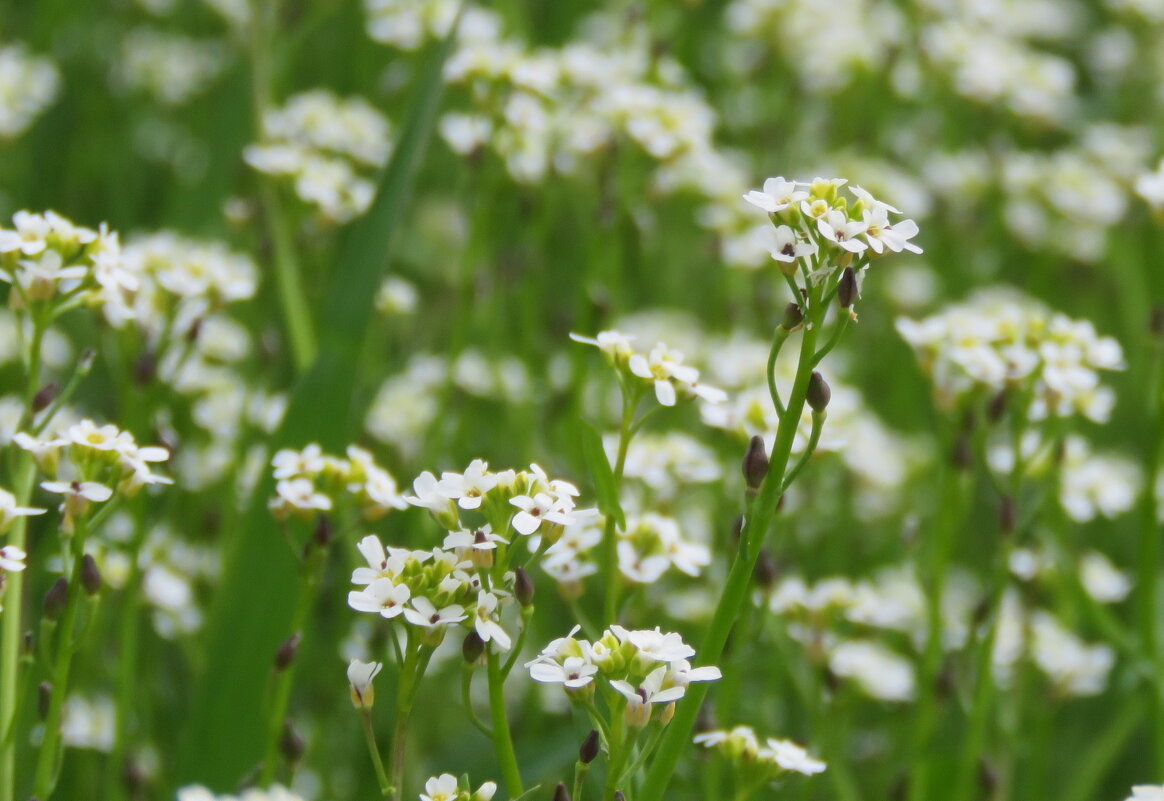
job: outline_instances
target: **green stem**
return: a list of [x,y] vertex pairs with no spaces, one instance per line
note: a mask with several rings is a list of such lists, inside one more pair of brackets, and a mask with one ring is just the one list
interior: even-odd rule
[[[798,423],[805,404],[822,311],[819,307],[819,287],[810,289],[809,319],[816,324],[805,326],[796,374],[785,412],[781,417],[770,459],[769,471],[759,490],[752,512],[747,518],[741,534],[740,545],[708,631],[699,650],[700,659],[706,664],[715,664],[721,656],[732,628],[747,597],[752,575],[766,535],[774,519],[778,500],[783,491],[784,480]],[[709,688],[707,683],[697,683],[680,702],[646,778],[638,801],[661,801],[680,757],[688,746],[699,710]]]
[[783,490],[787,490],[812,457],[819,443],[823,430],[823,426],[827,413],[823,411],[812,413],[812,426],[809,440],[804,451],[794,466],[787,471],[783,483]]
[[912,748],[912,776],[909,785],[909,801],[926,801],[928,797],[928,784],[932,765],[929,751],[936,719],[938,678],[941,666],[943,625],[942,602],[948,565],[955,540],[965,490],[962,478],[952,465],[947,465],[942,477],[939,504],[930,558],[925,571],[932,577],[926,598],[927,636],[922,659],[919,681],[919,696]]
[[572,799],[575,801],[582,801],[582,791],[585,778],[589,768],[589,765],[578,760],[575,764],[575,778],[574,776]]
[[[274,251],[274,265],[277,290],[294,362],[298,372],[304,372],[314,359],[316,345],[310,310],[303,287],[300,268],[287,216],[274,185],[269,177],[262,175],[260,195],[266,229]],[[271,104],[272,79],[268,46],[277,37],[278,4],[276,0],[251,0],[249,41],[252,78],[252,107],[256,130],[262,137],[262,116]]]
[[517,798],[524,792],[520,773],[509,726],[504,697],[504,676],[501,671],[498,656],[491,645],[487,651],[490,709],[495,749],[505,787],[510,798]]
[[[621,584],[621,578],[618,570],[617,549],[617,525],[614,515],[606,515],[602,554],[603,574],[606,578],[604,601],[604,620],[608,623],[616,622]],[[633,418],[642,392],[636,387],[630,389],[624,388],[622,416],[617,456],[613,471],[616,494],[620,492],[627,453],[633,433]]]
[[474,726],[486,736],[491,739],[493,738],[493,733],[491,729],[479,719],[473,708],[471,694],[471,687],[474,670],[472,665],[466,664],[462,670],[462,702],[467,714]]
[[775,379],[775,368],[779,353],[791,332],[782,325],[777,327],[774,334],[767,364],[767,379],[770,396],[779,415],[783,416],[785,409]]
[[363,730],[378,781],[381,796],[386,799],[392,795],[393,788],[386,774],[376,741],[370,710],[365,708],[360,710]]
[[[266,735],[263,767],[260,777],[260,786],[268,788],[274,780],[279,761],[279,746],[288,710],[295,672],[295,661],[274,673]],[[308,615],[313,604],[326,559],[326,549],[313,549],[302,569],[301,583],[290,627],[293,636],[304,631]]]
[[62,758],[61,723],[64,701],[67,694],[70,669],[75,649],[76,620],[82,598],[85,594],[81,581],[81,572],[87,521],[79,519],[75,521],[70,551],[72,560],[66,605],[58,627],[58,639],[51,678],[52,688],[48,712],[45,719],[43,740],[40,746],[35,776],[35,797],[43,801],[48,801],[55,787]]
[[1164,438],[1164,370],[1161,363],[1164,353],[1161,343],[1153,341],[1147,385],[1150,393],[1148,398],[1149,432],[1145,457],[1144,482],[1140,500],[1140,525],[1138,542],[1136,612],[1141,650],[1153,668],[1152,690],[1149,703],[1152,763],[1156,774],[1164,774],[1164,687],[1161,683],[1161,658],[1157,633],[1158,586],[1160,553],[1159,540],[1160,534],[1157,519],[1158,507],[1155,492],[1161,467],[1161,448]]

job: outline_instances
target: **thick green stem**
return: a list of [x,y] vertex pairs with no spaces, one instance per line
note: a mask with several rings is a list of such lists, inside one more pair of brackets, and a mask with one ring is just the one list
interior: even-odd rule
[[66,605],[58,625],[58,639],[51,678],[52,684],[49,706],[44,725],[44,737],[39,750],[35,778],[35,797],[41,801],[48,801],[52,794],[58,777],[61,760],[61,725],[64,701],[67,694],[70,670],[75,649],[76,621],[81,602],[85,594],[81,581],[82,558],[84,553],[85,521],[76,520],[71,546],[71,566]]
[[[785,412],[782,416],[770,458],[769,470],[741,533],[740,545],[708,632],[698,652],[701,662],[714,665],[722,654],[733,626],[747,597],[752,575],[766,535],[774,519],[797,427],[805,405],[817,335],[823,312],[819,307],[819,288],[813,288],[809,306],[811,325],[805,327],[800,348],[798,367]],[[699,710],[709,688],[706,683],[696,683],[680,702],[646,778],[638,801],[661,801],[680,757],[688,746]]]
[[405,647],[406,653],[400,673],[397,694],[391,758],[388,775],[392,801],[399,801],[403,798],[404,769],[407,747],[407,737],[412,708],[420,681],[424,674],[433,651],[430,647],[417,644],[410,629]]
[[500,668],[499,658],[491,645],[487,652],[490,708],[494,745],[506,790],[510,798],[517,798],[524,793],[520,772],[509,727],[504,695],[504,676]]

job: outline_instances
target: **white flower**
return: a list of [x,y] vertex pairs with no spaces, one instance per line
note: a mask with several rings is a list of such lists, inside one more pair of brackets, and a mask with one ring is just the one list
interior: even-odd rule
[[765,180],[762,191],[753,190],[743,195],[743,199],[752,205],[769,213],[781,212],[796,203],[808,198],[809,194],[800,183],[793,181],[787,181],[782,177],[774,177]]
[[466,618],[465,610],[461,605],[455,604],[439,609],[427,598],[420,596],[411,599],[411,608],[404,608],[404,617],[412,624],[423,628],[430,629],[442,628],[448,625],[462,621]]
[[543,683],[561,683],[568,689],[575,689],[585,686],[593,681],[593,677],[598,671],[598,667],[583,657],[567,656],[559,662],[547,661],[534,661],[527,666],[533,680]]
[[378,578],[370,583],[363,591],[349,591],[348,600],[349,606],[357,611],[374,612],[388,619],[398,616],[404,611],[404,604],[409,600],[411,592],[406,584],[397,584],[389,578]]
[[823,772],[826,768],[826,763],[810,757],[805,749],[792,741],[772,738],[768,738],[760,754],[769,755],[772,760],[782,768],[806,775],[813,775]]
[[669,703],[679,700],[685,693],[685,688],[680,686],[663,687],[667,672],[667,666],[660,666],[647,675],[637,688],[624,680],[611,681],[611,687],[627,699],[626,718],[628,726],[641,727],[646,725],[650,718],[652,704]]
[[508,634],[493,617],[498,605],[498,600],[496,596],[489,592],[482,590],[478,592],[474,624],[477,633],[484,642],[495,641],[500,649],[508,651],[511,646],[511,640]]
[[793,263],[800,259],[813,255],[818,251],[817,245],[810,241],[804,240],[798,232],[786,225],[781,225],[774,228],[764,227],[765,245],[774,260],[786,263]]
[[867,227],[865,221],[849,220],[844,211],[837,209],[830,209],[817,222],[818,230],[823,237],[834,242],[842,248],[855,254],[863,253],[870,245],[856,237],[866,233]]
[[70,499],[76,499],[95,502],[104,502],[110,499],[113,494],[112,489],[100,483],[88,481],[83,482],[77,481],[69,482],[61,481],[42,482],[40,486],[47,491],[65,495]]
[[351,689],[353,704],[358,708],[370,709],[374,702],[374,687],[372,683],[377,674],[381,671],[383,665],[378,662],[363,662],[354,658],[349,664],[347,671],[347,676]]
[[12,493],[0,487],[0,532],[6,531],[16,517],[45,514],[46,510],[32,507],[21,507],[16,505],[16,498]]
[[25,561],[27,554],[17,546],[11,545],[0,547],[0,573],[7,572],[20,572],[26,568]]
[[1132,795],[1125,801],[1164,801],[1164,785],[1139,785],[1132,788]]
[[421,801],[455,801],[459,794],[458,780],[454,775],[446,773],[428,779],[425,784],[425,793],[420,794]]
[[687,659],[695,655],[695,649],[683,642],[681,634],[669,632],[664,634],[658,626],[652,630],[629,630],[617,625],[610,625],[610,631],[622,642],[630,642],[638,651],[641,656],[649,660],[668,663]]
[[455,500],[462,509],[470,510],[479,508],[485,494],[496,486],[498,478],[488,472],[488,464],[480,459],[474,459],[463,474],[444,472],[435,487],[439,495],[450,500]]
[[626,361],[634,352],[633,344],[634,337],[625,335],[615,330],[602,331],[594,338],[589,338],[573,333],[569,335],[571,340],[585,344],[589,344],[597,347],[610,358],[617,362]]

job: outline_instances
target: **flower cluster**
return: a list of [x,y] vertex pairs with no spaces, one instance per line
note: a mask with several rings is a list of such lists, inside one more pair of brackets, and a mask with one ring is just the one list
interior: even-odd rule
[[896,329],[914,349],[924,370],[931,376],[941,404],[951,407],[970,396],[1013,390],[1020,401],[1029,397],[1021,411],[1032,421],[1080,414],[1099,423],[1109,419],[1115,395],[1100,383],[1099,371],[1123,369],[1123,352],[1117,340],[1099,335],[1091,323],[1055,313],[1035,301],[1011,292],[987,291],[920,321],[899,317]]
[[42,214],[20,211],[14,215],[12,229],[0,227],[0,281],[10,284],[9,303],[17,311],[36,306],[47,306],[58,309],[68,304],[87,303],[103,307],[107,316],[115,325],[131,317],[130,293],[138,288],[137,278],[124,267],[118,235],[102,225],[98,230],[77,226],[52,210]]
[[[357,568],[352,575],[352,583],[365,588],[348,592],[348,605],[356,611],[378,614],[385,619],[403,621],[420,633],[423,641],[440,643],[449,625],[460,624],[475,631],[482,641],[495,643],[502,650],[510,650],[512,639],[500,623],[500,606],[511,598],[511,593],[498,587],[487,590],[476,568],[487,566],[480,554],[490,557],[499,540],[487,532],[480,530],[458,538],[450,535],[444,548],[434,548],[430,551],[386,548],[375,534],[364,537],[357,545],[368,566]],[[507,584],[513,586],[513,576],[507,576]]]
[[262,143],[249,145],[244,152],[246,162],[261,172],[291,179],[299,199],[317,208],[327,220],[344,223],[363,213],[371,203],[375,188],[370,175],[387,161],[391,148],[389,124],[382,114],[361,98],[340,98],[326,90],[315,90],[295,95],[282,107],[264,112],[262,123]]
[[0,138],[12,138],[21,134],[53,101],[57,95],[59,83],[59,71],[50,59],[32,56],[22,44],[0,47]]
[[789,740],[769,737],[761,744],[755,730],[748,726],[740,725],[728,730],[715,730],[698,733],[694,738],[694,742],[709,749],[715,749],[730,761],[735,768],[749,777],[758,773],[756,779],[765,783],[779,778],[790,773],[813,775],[823,772],[827,767],[825,762],[811,757],[804,748]]
[[291,516],[309,521],[322,512],[331,512],[348,503],[358,509],[365,520],[373,521],[381,518],[393,509],[405,509],[407,505],[391,474],[377,464],[369,452],[354,445],[347,448],[346,459],[326,454],[318,444],[313,443],[300,450],[286,449],[276,452],[271,462],[276,483],[275,495],[267,504],[276,519],[284,520]]
[[85,419],[66,428],[58,436],[42,440],[21,431],[12,438],[19,447],[32,453],[41,471],[52,479],[41,484],[42,489],[65,496],[62,506],[67,530],[73,519],[84,516],[92,503],[104,503],[114,496],[133,497],[146,485],[173,483],[170,479],[153,472],[151,464],[168,460],[169,454],[165,448],[154,446],[139,446],[131,434],[112,425],[99,426],[91,420]]
[[474,792],[468,787],[462,787],[455,776],[451,774],[445,773],[438,776],[429,778],[425,784],[425,792],[419,795],[420,801],[491,801],[497,790],[496,782],[485,782]]
[[762,190],[752,190],[743,196],[747,202],[769,214],[775,226],[768,235],[767,248],[771,256],[785,272],[794,272],[799,261],[807,263],[819,254],[831,256],[826,263],[848,263],[852,258],[861,259],[904,250],[920,254],[922,249],[911,241],[919,231],[914,220],[891,221],[888,215],[901,213],[897,208],[876,199],[860,187],[848,186],[852,201],[837,191],[848,183],[846,179],[815,179],[810,183],[785,180],[782,176],[765,180]]
[[580,701],[594,697],[596,678],[602,678],[608,704],[621,706],[627,725],[639,729],[649,723],[655,710],[659,709],[658,717],[664,724],[669,721],[673,704],[684,696],[690,682],[719,680],[721,671],[715,666],[693,667],[688,660],[696,653],[677,633],[664,633],[658,628],[651,630],[629,630],[613,624],[598,641],[592,642],[574,637],[580,627],[576,627],[565,637],[554,640],[533,660],[525,664],[535,681],[550,684],[561,684],[571,699]]
[[661,405],[674,407],[680,398],[695,397],[711,403],[721,402],[726,399],[726,392],[699,382],[699,370],[683,363],[685,355],[660,342],[647,355],[634,350],[632,337],[613,330],[600,332],[594,339],[571,333],[572,340],[598,347],[607,357],[616,370],[620,380],[634,386],[647,385],[653,387],[656,398]]
[[178,34],[164,32],[150,27],[140,27],[132,30],[123,39],[113,78],[114,83],[128,90],[142,92],[165,106],[179,106],[185,104],[210,87],[228,65],[228,49],[225,42],[215,39],[198,39]]

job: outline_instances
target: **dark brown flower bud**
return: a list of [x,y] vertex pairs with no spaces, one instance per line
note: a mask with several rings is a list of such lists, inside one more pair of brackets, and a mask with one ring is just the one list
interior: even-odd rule
[[769,460],[763,438],[757,434],[751,438],[748,449],[743,460],[742,469],[748,488],[754,490],[759,489],[768,472],[769,466]]
[[59,389],[59,385],[55,382],[49,382],[40,389],[34,396],[32,403],[32,409],[35,414],[42,411],[50,406],[57,396]]
[[53,689],[52,684],[48,682],[43,682],[38,685],[37,692],[37,711],[39,719],[43,721],[47,719],[50,711],[52,691]]
[[620,790],[616,790],[612,797],[612,801],[626,801],[624,793]]
[[1152,336],[1159,337],[1164,337],[1164,307],[1160,306],[1154,306],[1150,312],[1149,323],[1149,332]]
[[556,786],[552,797],[552,801],[571,801],[571,798],[566,786],[563,782],[559,782]]
[[812,410],[816,412],[823,412],[827,407],[831,399],[831,389],[819,372],[813,371],[809,381],[807,392],[807,401]]
[[970,439],[967,435],[963,434],[956,439],[951,456],[951,462],[955,468],[962,471],[969,470],[973,463],[973,459]]
[[579,761],[584,764],[590,764],[598,756],[600,748],[599,734],[597,730],[591,730],[580,746],[579,753]]
[[289,720],[284,723],[283,731],[279,743],[280,752],[289,763],[294,764],[298,763],[302,757],[305,751],[305,744],[302,738],[296,731]]
[[194,321],[186,332],[185,337],[188,343],[192,344],[196,343],[200,335],[203,323],[203,319],[200,317]]
[[59,577],[52,585],[44,597],[43,608],[44,615],[48,620],[57,621],[67,605],[69,589],[67,580],[63,577]]
[[318,516],[313,536],[316,544],[321,548],[326,547],[331,541],[333,536],[333,532],[329,516],[321,512]]
[[859,296],[858,284],[855,271],[851,266],[845,268],[838,283],[837,296],[839,302],[842,308],[848,309]]
[[478,661],[484,652],[485,644],[481,637],[474,631],[470,631],[466,636],[463,642],[462,649],[462,653],[466,663],[472,664]]
[[1017,517],[1017,511],[1015,502],[1012,496],[1006,495],[1002,498],[999,510],[999,524],[1001,532],[1005,535],[1011,534],[1014,530]]
[[139,760],[132,757],[127,757],[124,762],[121,775],[122,781],[131,798],[136,799],[142,797],[148,785],[149,777],[144,767]]
[[31,656],[34,652],[35,640],[34,633],[30,630],[26,630],[23,635],[22,652],[22,656]]
[[1003,389],[996,394],[991,400],[987,408],[987,416],[991,423],[996,423],[1002,419],[1006,411],[1009,398],[1009,394],[1007,390]]
[[527,607],[532,604],[535,592],[535,586],[532,579],[524,568],[518,567],[515,572],[514,589],[514,595],[522,607]]
[[298,649],[302,636],[300,632],[294,632],[278,647],[274,661],[274,668],[275,672],[281,672],[289,667],[297,657]]
[[778,575],[778,567],[770,552],[766,549],[762,549],[757,560],[753,575],[756,582],[762,589],[769,590],[773,585]]
[[136,361],[133,368],[134,377],[139,386],[146,386],[152,383],[156,376],[157,366],[157,360],[154,354],[149,351],[145,351]]
[[82,558],[80,569],[80,581],[84,590],[90,597],[94,596],[100,591],[102,583],[102,578],[98,567],[93,557],[89,554],[85,554]]
[[803,322],[803,313],[799,305],[794,302],[790,302],[785,308],[781,324],[781,327],[788,331],[792,331]]

